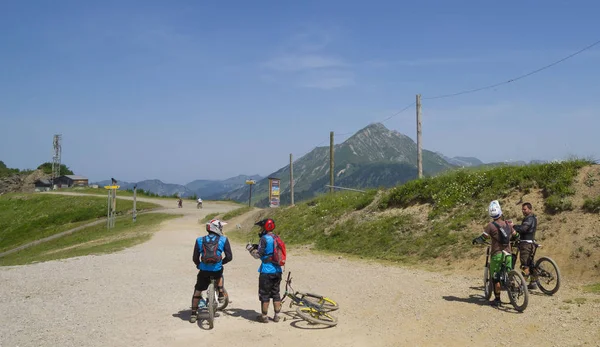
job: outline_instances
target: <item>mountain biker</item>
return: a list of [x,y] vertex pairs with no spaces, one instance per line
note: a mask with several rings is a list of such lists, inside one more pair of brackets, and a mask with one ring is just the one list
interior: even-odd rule
[[520,256],[520,262],[524,277],[529,280],[528,289],[537,289],[537,285],[530,276],[530,268],[533,260],[532,258],[534,247],[533,243],[535,239],[535,234],[537,227],[537,217],[533,214],[531,203],[526,202],[522,204],[522,212],[524,216],[522,224],[512,226],[519,235],[520,239],[518,245]]
[[202,206],[202,200],[203,199],[199,198],[197,200],[197,205],[198,207]]
[[[223,289],[222,282],[223,266],[232,260],[233,256],[228,238],[223,233],[223,225],[228,224],[217,219],[214,219],[206,224],[207,235],[197,238],[194,246],[193,257],[193,261],[199,271],[197,275],[197,280],[195,286],[195,291],[192,300],[192,311],[189,322],[194,323],[197,319],[197,312],[200,302],[205,303],[202,297],[202,291],[207,290],[212,276],[217,280],[217,284],[219,295],[219,302],[223,301]],[[203,243],[217,240],[217,254],[220,260],[216,263],[208,263],[202,262],[201,257],[204,253]],[[224,251],[225,257],[221,258]]]
[[516,235],[511,223],[506,221],[502,217],[502,212],[501,207],[498,201],[494,200],[489,204],[488,211],[489,216],[494,220],[488,223],[484,228],[483,233],[472,241],[473,244],[482,244],[486,239],[491,238],[490,272],[492,275],[492,281],[494,284],[494,295],[495,297],[492,303],[493,306],[501,306],[500,294],[501,290],[501,285],[497,277],[497,273],[500,269],[503,252],[506,256],[505,263],[508,269],[512,269],[512,256],[510,242],[502,243],[499,226],[501,228],[509,227],[508,228],[510,234],[508,237]]
[[273,322],[279,322],[280,318],[279,314],[281,309],[280,285],[282,277],[282,268],[277,264],[271,262],[271,257],[274,251],[274,246],[273,231],[275,228],[275,223],[273,219],[267,218],[254,223],[261,228],[259,235],[260,239],[259,244],[249,245],[246,247],[252,256],[256,259],[261,259],[261,264],[258,269],[259,275],[259,288],[258,292],[261,305],[261,314],[257,318],[258,322],[268,323],[268,311],[270,299],[273,300],[274,315]]

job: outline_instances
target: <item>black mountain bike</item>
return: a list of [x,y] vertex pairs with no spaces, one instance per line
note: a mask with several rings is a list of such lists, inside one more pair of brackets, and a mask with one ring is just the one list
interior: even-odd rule
[[[526,282],[521,273],[506,266],[506,253],[502,252],[501,266],[500,269],[496,275],[501,285],[501,290],[506,290],[508,294],[510,302],[517,311],[522,312],[525,310],[528,304],[529,295]],[[486,259],[484,271],[484,296],[486,300],[490,299],[494,289],[494,284],[490,270],[490,251],[491,245],[488,241],[484,243],[488,245],[486,252]]]
[[[532,282],[535,282],[543,293],[549,295],[553,295],[559,290],[561,282],[561,278],[559,269],[555,261],[548,257],[544,256],[535,261],[535,256],[537,249],[543,246],[534,241],[533,243],[534,247],[530,260],[530,276],[532,276]],[[512,245],[513,253],[513,269],[515,267],[519,250],[518,245],[520,240],[515,240]]]

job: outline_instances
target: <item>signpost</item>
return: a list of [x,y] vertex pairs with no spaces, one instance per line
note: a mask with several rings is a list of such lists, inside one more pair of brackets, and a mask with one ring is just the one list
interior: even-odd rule
[[280,205],[280,180],[279,178],[269,177],[269,197],[270,207],[272,208],[279,207]]
[[116,211],[116,190],[121,187],[117,185],[117,181],[113,178],[111,178],[112,185],[103,187],[108,190],[108,200],[107,225],[107,229],[113,228],[115,223]]
[[252,186],[257,183],[256,182],[255,180],[246,180],[246,184],[250,185],[249,200],[248,206],[250,207],[251,205],[252,190]]
[[114,227],[115,218],[116,214],[116,190],[121,187],[117,185],[113,185],[109,186],[104,186],[104,188],[108,190],[108,203],[107,228],[109,229],[113,227]]

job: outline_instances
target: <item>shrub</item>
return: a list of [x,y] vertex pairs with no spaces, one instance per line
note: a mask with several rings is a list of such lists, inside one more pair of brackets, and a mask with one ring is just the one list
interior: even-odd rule
[[591,213],[600,213],[600,196],[597,196],[599,197],[585,199],[582,207],[584,211]]

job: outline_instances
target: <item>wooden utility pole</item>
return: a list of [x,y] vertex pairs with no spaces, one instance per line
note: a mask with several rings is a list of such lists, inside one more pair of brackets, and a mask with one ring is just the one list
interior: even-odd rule
[[293,169],[293,156],[291,152],[290,154],[290,186],[291,206],[294,206],[294,188]]
[[334,193],[334,187],[333,189],[334,183],[334,133],[332,130],[330,133],[330,187],[330,193]]
[[137,214],[136,203],[136,199],[137,185],[138,184],[134,185],[133,194],[133,210],[132,215],[134,224],[136,222]]
[[250,184],[249,199],[248,206],[251,207],[252,190],[252,188],[253,184]]
[[423,174],[422,161],[422,142],[421,137],[422,133],[421,124],[421,95],[417,93],[416,98],[416,104],[417,126],[417,162],[418,174],[418,178],[422,178]]

